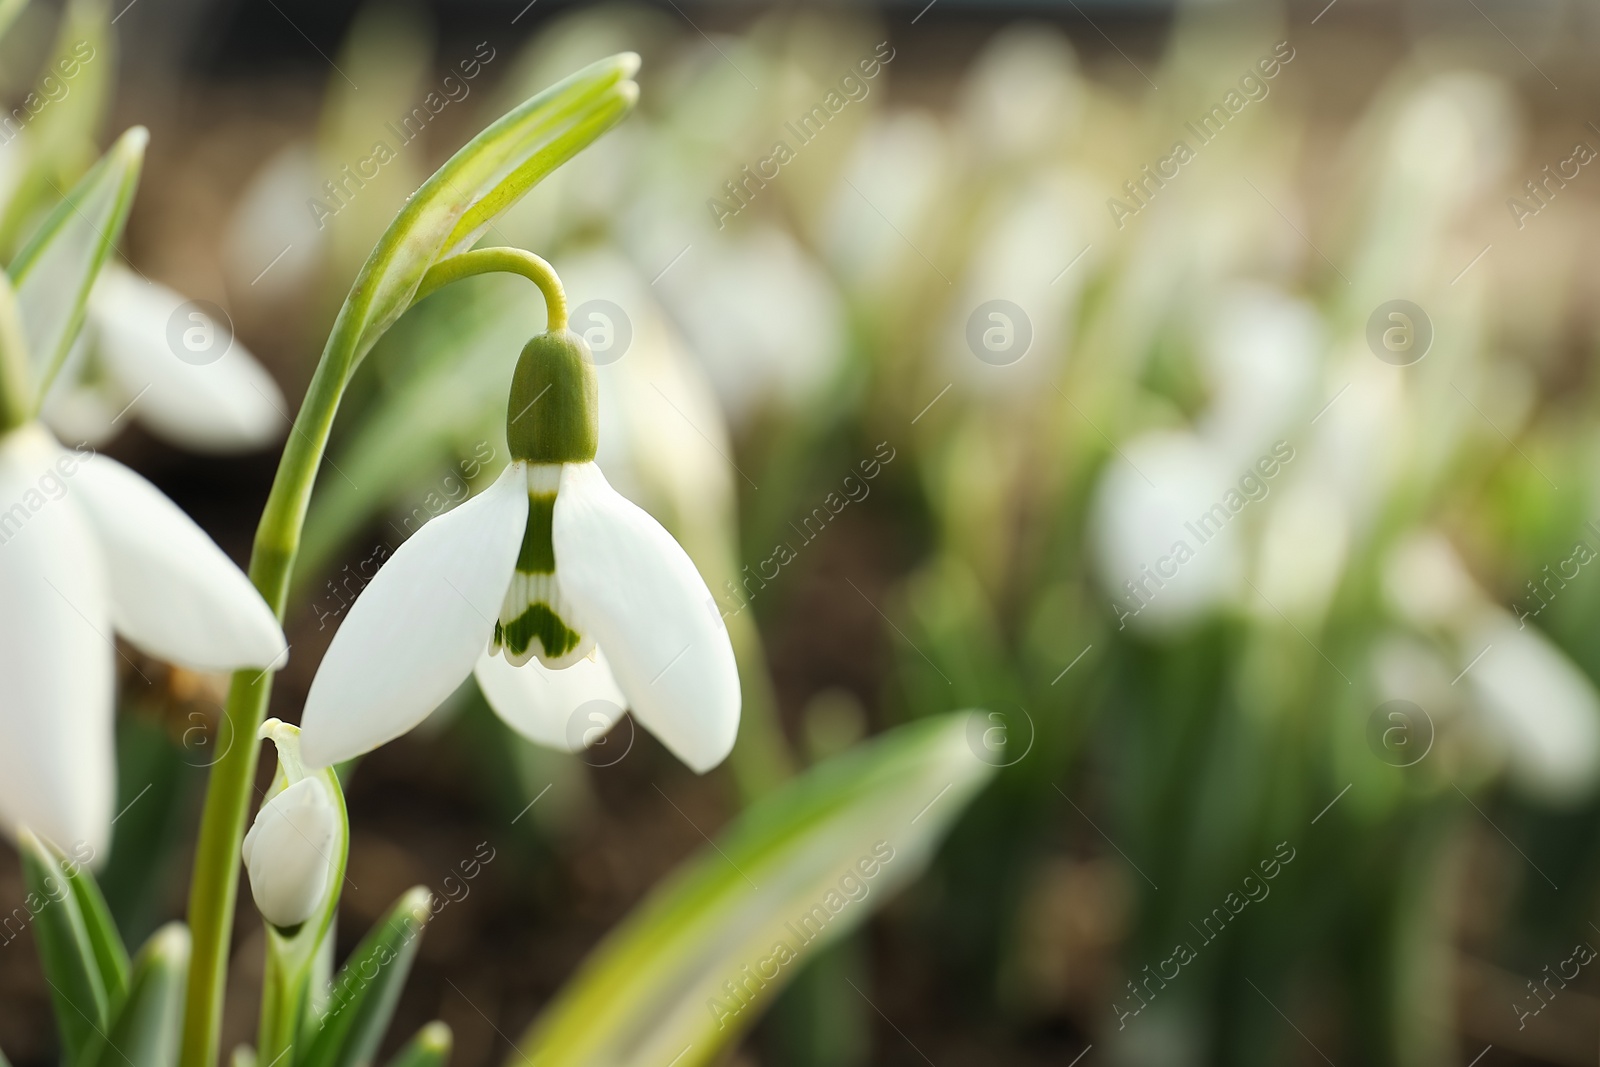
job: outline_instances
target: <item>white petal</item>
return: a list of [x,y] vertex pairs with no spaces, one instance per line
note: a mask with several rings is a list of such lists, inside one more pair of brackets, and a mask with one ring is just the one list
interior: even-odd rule
[[334,638],[312,684],[302,717],[301,750],[307,767],[323,767],[360,755],[414,728],[457,688],[487,647],[520,547],[529,504],[525,466],[515,462],[484,492],[426,524],[394,553],[358,598]]
[[473,671],[488,703],[506,723],[535,743],[566,751],[579,751],[602,735],[622,717],[626,702],[603,655],[597,649],[594,658],[581,658],[567,669],[551,670],[535,659],[520,667],[512,665],[502,656],[484,652]]
[[605,651],[613,674],[636,718],[689,766],[702,773],[724,760],[736,739],[741,697],[736,665],[729,638],[707,586],[684,551],[653,517],[612,490],[597,466],[591,463],[565,465],[554,511],[553,536],[558,581],[584,627]]
[[107,559],[115,629],[152,656],[201,671],[277,666],[287,650],[277,619],[250,581],[197,524],[143,477],[108,457],[96,455],[80,461],[67,483],[73,500],[89,520]]
[[[91,293],[90,312],[104,366],[133,405],[130,413],[155,434],[182,448],[224,454],[260,449],[282,438],[289,428],[285,400],[273,379],[236,337],[226,340],[228,326],[190,318],[184,295],[108,265]],[[184,336],[202,337],[210,330],[211,342],[227,346],[222,356],[200,364],[179,358]]]
[[82,842],[102,857],[109,845],[115,778],[112,737],[114,647],[102,558],[91,532],[76,509],[60,496],[66,483],[54,465],[65,453],[37,426],[22,429],[0,441],[0,670],[0,824],[11,834],[24,825],[69,851]]
[[317,778],[304,778],[288,786],[262,806],[242,844],[241,854],[248,871],[253,897],[262,916],[278,927],[293,927],[307,920],[316,910],[326,892],[339,818],[325,783]]

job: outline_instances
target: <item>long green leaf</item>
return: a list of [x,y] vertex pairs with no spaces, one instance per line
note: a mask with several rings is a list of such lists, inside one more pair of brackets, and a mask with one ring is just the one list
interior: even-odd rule
[[130,964],[128,952],[97,882],[85,865],[68,863],[64,871],[83,919],[97,966],[111,1004],[118,1004],[128,988]]
[[35,161],[45,169],[36,177],[44,182],[76,179],[95,158],[97,137],[110,99],[110,88],[114,80],[115,59],[111,28],[111,15],[107,0],[70,0],[65,8],[53,48],[38,76],[42,85],[50,78],[67,89],[60,99],[49,103],[29,127],[37,151]]
[[749,1025],[811,952],[849,931],[923,869],[944,829],[994,770],[968,747],[966,715],[947,715],[903,727],[814,768],[749,808],[714,846],[701,851],[660,887],[599,947],[518,1046],[527,1063],[648,1067],[675,1062],[678,1067],[708,1063]]
[[637,100],[637,86],[628,79],[638,68],[638,55],[628,52],[590,65],[504,115],[460,150],[418,189],[382,238],[365,265],[339,318],[355,315],[361,327],[353,355],[357,362],[410,304],[425,271],[443,256],[460,250],[539,181],[624,117]]
[[63,861],[52,849],[26,830],[21,833],[18,841],[28,893],[25,904],[31,914],[45,976],[51,987],[56,1017],[68,1063],[76,1063],[95,1036],[107,1026],[110,1008],[109,998],[96,961],[94,946],[75,896],[63,872]]
[[415,887],[402,896],[384,919],[365,938],[345,963],[335,980],[326,1009],[304,1055],[297,1060],[297,1067],[362,1067],[370,1063],[388,1027],[418,947],[422,931],[432,914],[432,894],[424,887]]
[[17,256],[9,271],[14,283],[36,389],[36,408],[83,324],[90,290],[121,234],[136,188],[149,133],[143,127],[132,127],[118,141],[50,213]]
[[186,926],[173,922],[154,933],[134,960],[126,996],[103,1035],[95,1035],[81,1062],[81,1067],[169,1067],[177,1061],[184,991],[190,952],[190,939]]
[[389,1062],[388,1067],[443,1067],[448,1061],[453,1045],[453,1035],[448,1025],[438,1020],[424,1026]]
[[11,251],[22,230],[48,207],[60,203],[66,188],[76,182],[96,158],[98,133],[108,104],[115,62],[107,0],[71,0],[65,6],[54,44],[41,69],[31,99],[36,116],[24,126],[26,149],[23,168],[0,223],[0,249]]

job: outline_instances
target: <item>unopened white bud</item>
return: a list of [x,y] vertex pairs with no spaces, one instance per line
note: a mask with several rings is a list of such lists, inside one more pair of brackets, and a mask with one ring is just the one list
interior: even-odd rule
[[242,851],[256,906],[266,920],[279,928],[292,928],[308,920],[325,897],[339,818],[325,784],[317,778],[306,778],[292,784],[263,805],[243,842]]

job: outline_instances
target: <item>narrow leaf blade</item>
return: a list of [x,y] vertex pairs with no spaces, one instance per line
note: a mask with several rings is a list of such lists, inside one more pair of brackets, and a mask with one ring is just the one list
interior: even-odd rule
[[61,862],[55,852],[28,831],[21,832],[18,844],[29,894],[26,904],[33,916],[34,931],[46,979],[51,986],[56,1018],[67,1060],[75,1063],[99,1031],[103,1031],[109,1019],[109,999],[95,959],[94,948],[78,903],[62,872]]
[[418,189],[381,239],[361,271],[340,314],[342,329],[336,327],[335,336],[346,335],[354,325],[356,341],[350,359],[352,367],[409,305],[426,270],[525,194],[535,183],[624,116],[637,98],[637,88],[629,79],[638,66],[638,56],[626,53],[590,65],[513,109],[472,139]]
[[123,230],[137,184],[149,133],[142,126],[129,129],[46,218],[15,259],[9,271],[14,283],[37,394],[40,401],[83,324],[90,289]]
[[415,887],[402,896],[381,923],[373,929],[350,956],[335,979],[329,1001],[303,1057],[297,1059],[297,1067],[357,1067],[370,1063],[387,1029],[420,942],[420,935],[432,913],[432,894],[424,887]]
[[967,715],[947,715],[905,726],[814,768],[749,808],[712,848],[700,851],[662,885],[602,944],[536,1023],[519,1047],[526,1063],[604,1063],[622,1067],[645,1067],[676,1061],[679,1067],[708,1063],[745,1029],[798,968],[803,957],[854,928],[893,893],[921,872],[944,829],[993,772],[966,744]]
[[177,1062],[191,942],[187,928],[181,923],[171,923],[152,935],[133,962],[126,996],[105,1033],[94,1037],[80,1067],[115,1067],[124,1063],[141,1067],[169,1067]]
[[64,872],[83,918],[96,963],[111,1005],[118,1004],[128,988],[130,965],[129,955],[97,882],[83,864],[69,864]]

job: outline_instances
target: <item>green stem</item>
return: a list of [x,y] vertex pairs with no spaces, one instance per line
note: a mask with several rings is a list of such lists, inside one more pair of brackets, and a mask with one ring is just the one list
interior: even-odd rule
[[[225,708],[226,734],[235,740],[211,770],[202,817],[189,902],[189,919],[194,941],[187,989],[181,1067],[209,1067],[219,1042],[228,952],[239,879],[239,855],[261,746],[255,743],[271,694],[271,672],[236,671]],[[338,316],[291,431],[256,533],[248,576],[280,620],[284,617],[292,571],[312,491],[342,395],[360,358],[376,339],[365,336],[366,317],[348,301]],[[566,324],[566,296],[548,263],[533,254],[511,249],[480,249],[445,259],[426,272],[410,303],[453,281],[488,271],[510,271],[531,278],[546,295],[552,329]],[[357,281],[355,293],[370,294],[369,279],[364,276]]]
[[548,262],[533,253],[521,249],[506,247],[493,247],[472,250],[442,260],[426,272],[413,300],[415,304],[441,287],[464,278],[491,272],[513,273],[528,278],[539,288],[545,300],[547,311],[547,330],[553,332],[566,329],[568,320],[568,310],[565,292],[554,270]]
[[257,1042],[257,1064],[275,1063],[295,1043],[298,1022],[307,992],[309,968],[295,966],[287,959],[282,938],[270,928],[267,933],[267,957],[264,971],[260,1021]]

